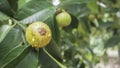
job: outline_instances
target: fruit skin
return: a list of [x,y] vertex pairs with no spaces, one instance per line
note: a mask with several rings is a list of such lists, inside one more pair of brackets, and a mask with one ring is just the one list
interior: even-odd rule
[[102,19],[103,18],[103,14],[98,14],[97,17],[98,19]]
[[69,13],[65,11],[62,11],[62,12],[56,15],[56,20],[59,26],[64,27],[70,25],[71,21],[71,17]]
[[92,14],[91,13],[88,17],[90,21],[93,21],[95,18],[96,17]]
[[30,24],[26,29],[26,39],[31,46],[32,44],[32,47],[40,48],[46,46],[51,40],[52,34],[50,29],[48,25],[42,22],[37,22]]

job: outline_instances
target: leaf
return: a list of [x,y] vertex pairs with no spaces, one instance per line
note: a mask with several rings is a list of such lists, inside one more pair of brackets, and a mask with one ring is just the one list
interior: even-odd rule
[[[13,29],[9,30],[2,42],[0,44],[0,67],[3,66],[5,68],[12,68],[16,66],[17,64],[18,66],[16,67],[20,68],[21,65],[25,67],[23,68],[27,68],[22,64],[28,63],[28,62],[32,65],[27,64],[29,65],[25,65],[27,66],[28,66],[28,68],[32,67],[30,68],[36,68],[37,67],[37,63],[39,63],[35,61],[37,61],[37,58],[35,59],[33,59],[33,55],[34,56],[32,53],[29,57],[27,54],[29,54],[28,53],[31,49],[31,47],[26,46],[22,46],[18,45],[21,44],[22,40],[21,34],[23,33],[18,29],[16,28],[11,28]],[[27,61],[26,63],[26,60],[23,58],[27,55]],[[34,60],[30,60],[34,62],[30,62],[28,61],[30,57],[30,59],[32,59]]]
[[[115,26],[113,25],[117,25],[113,23],[108,21],[109,22],[105,22],[101,23],[100,24],[99,28],[103,28],[104,27],[109,28]],[[117,27],[119,26],[118,24]]]
[[87,7],[91,10],[91,13],[98,13],[98,8],[97,1],[95,0],[93,0],[87,3]]
[[3,31],[1,35],[0,36],[0,43],[1,43],[8,33],[15,25],[10,26],[6,25],[7,26],[2,26],[7,28],[1,30],[3,30]]
[[76,1],[70,0],[60,0],[61,4],[60,2],[60,5],[65,5],[76,4],[80,4],[89,2],[91,0],[74,0]]
[[117,45],[119,42],[120,44],[120,36],[114,36],[112,37],[106,41],[105,46],[105,48],[109,47],[113,47]]
[[25,0],[18,0],[18,10],[22,8],[26,3],[30,1],[30,0],[29,1]]
[[50,8],[45,9],[33,14],[33,15],[30,16],[26,18],[21,21],[22,22],[26,24],[37,21],[44,21],[48,19],[49,17],[55,13],[55,8],[52,7]]
[[12,51],[11,49],[7,54],[2,60],[0,64],[3,65],[0,67],[5,68],[9,68],[14,67],[26,56],[31,49],[29,45],[19,45],[17,46],[13,48],[12,47]]
[[75,0],[77,1],[69,0],[60,0],[60,4],[57,6],[59,7],[66,10],[72,14],[76,16],[83,16],[87,15],[89,11],[87,7],[86,8],[86,3],[90,1],[93,1],[91,0]]
[[[61,8],[68,11],[68,12],[71,13],[72,15],[74,15],[74,16],[84,16],[88,14],[89,11],[88,8],[86,7],[86,2],[85,3],[80,1],[80,0],[79,1],[75,1],[73,2],[73,0],[72,1],[71,0],[66,1],[65,4],[62,4],[62,2],[60,3],[60,5],[58,5],[59,6],[59,8]],[[66,3],[68,3],[66,4]],[[89,2],[89,1],[88,2]],[[64,2],[63,2],[64,3]],[[75,2],[75,3],[74,3]]]
[[9,3],[12,9],[12,11],[16,12],[18,8],[18,0],[8,0]]
[[9,19],[9,17],[3,13],[1,11],[0,14],[0,21],[3,21]]
[[79,33],[83,36],[86,36],[87,32],[86,31],[83,23],[81,22],[79,22],[78,25],[77,29]]
[[49,45],[45,47],[48,52],[55,58],[59,61],[62,62],[63,61],[62,58],[59,46],[58,46],[54,40],[52,38],[52,42],[51,40],[50,44],[47,44]]
[[59,68],[59,66],[46,54],[41,48],[40,51],[40,55],[39,53],[40,58],[39,59],[41,66],[41,68]]
[[38,13],[43,10],[52,6],[53,5],[46,0],[33,0],[31,1],[30,1],[24,5],[21,9],[20,8],[15,16],[16,19],[19,20],[23,20],[23,19],[33,15],[36,13]]
[[20,44],[21,44],[22,40],[21,34],[21,30],[13,28],[6,34],[6,37],[5,35],[3,39],[0,43],[0,61],[5,57],[10,50]]
[[[15,7],[17,7],[17,2],[14,0],[15,2],[12,2],[13,0],[10,1],[10,0],[8,1],[8,0],[0,0],[0,11],[1,11],[7,15],[13,17],[14,14],[15,14],[15,12],[14,9],[16,10],[15,8],[13,8],[13,6]],[[8,2],[12,2],[12,4]],[[14,4],[14,5],[13,5]],[[16,4],[16,5],[15,5]]]
[[[38,57],[38,52],[37,54],[33,48],[24,58],[25,59],[20,60],[22,61],[14,68],[38,68],[38,60],[39,62]],[[45,59],[44,58],[44,60],[45,60]]]

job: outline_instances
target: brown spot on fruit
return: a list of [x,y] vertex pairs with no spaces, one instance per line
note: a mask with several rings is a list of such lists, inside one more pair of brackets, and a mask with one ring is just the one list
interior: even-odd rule
[[27,41],[32,47],[39,48],[46,46],[48,43],[49,45],[50,40],[51,42],[52,34],[51,29],[49,27],[46,23],[40,22],[35,22],[31,24],[26,28],[26,39]]
[[43,28],[39,28],[38,31],[41,35],[46,35],[46,30]]

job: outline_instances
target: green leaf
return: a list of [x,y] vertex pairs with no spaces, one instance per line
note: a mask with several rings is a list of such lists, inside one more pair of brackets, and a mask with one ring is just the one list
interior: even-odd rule
[[23,61],[22,59],[21,62],[14,68],[38,68],[38,53],[33,49],[24,57]]
[[0,64],[3,65],[0,67],[5,68],[9,68],[14,67],[26,56],[31,49],[29,45],[19,45],[17,46],[13,48],[12,47],[12,51],[11,49],[7,54],[2,60]]
[[95,0],[93,0],[87,3],[87,7],[91,10],[91,13],[98,13],[98,8],[97,1]]
[[55,58],[59,61],[62,62],[63,62],[60,50],[60,47],[59,49],[60,45],[59,47],[58,45],[52,38],[52,42],[51,40],[50,44],[47,44],[49,45],[45,47],[48,52]]
[[12,9],[13,12],[14,10],[14,14],[17,10],[18,8],[18,0],[8,0],[9,3]]
[[61,4],[60,2],[60,5],[64,5],[77,4],[81,4],[86,3],[93,0],[74,0],[76,1],[72,0],[60,0]]
[[55,12],[55,8],[51,7],[50,8],[44,9],[36,13],[35,13],[32,15],[26,18],[25,18],[22,20],[20,21],[26,24],[37,21],[44,21],[48,19],[52,14],[53,16]]
[[6,29],[0,29],[2,30],[2,34],[0,36],[0,43],[1,43],[8,33],[15,25],[10,26],[6,25],[5,25],[2,27]]
[[22,8],[27,2],[29,2],[29,0],[27,1],[28,0],[18,0],[18,9]]
[[85,29],[84,23],[83,22],[79,22],[78,25],[77,30],[79,31],[77,32],[81,34],[79,35],[86,36],[87,35],[87,31]]
[[52,56],[44,47],[43,50],[43,51],[55,62],[62,68],[68,68],[63,64],[61,63]]
[[19,10],[18,11],[15,17],[16,19],[21,20],[28,17],[40,12],[41,11],[47,8],[52,6],[53,5],[46,0],[33,0],[31,1],[30,1],[27,3]]
[[13,28],[11,30],[7,30],[9,31],[6,36],[5,35],[3,39],[0,43],[0,61],[5,57],[10,50],[20,44],[21,44],[22,40],[21,34],[21,30]]
[[[15,13],[16,8],[14,7],[17,7],[17,1],[15,0],[8,0],[10,1],[6,0],[0,0],[0,11],[1,11],[7,15],[13,17],[13,16]],[[15,1],[15,2],[14,3],[14,1]]]
[[61,0],[61,2],[58,6],[58,7],[68,11],[70,13],[75,16],[83,16],[87,15],[89,11],[87,7],[86,8],[86,3],[90,1],[93,1],[91,0],[75,0],[77,1],[69,0]]
[[105,46],[105,48],[109,47],[113,47],[117,45],[119,42],[120,44],[120,36],[114,36],[112,37],[106,41]]
[[3,13],[1,11],[0,14],[0,21],[3,21],[9,19],[9,17]]
[[40,48],[39,61],[41,65],[41,68],[59,68],[59,67],[56,62],[55,64],[55,61],[54,61],[41,49]]

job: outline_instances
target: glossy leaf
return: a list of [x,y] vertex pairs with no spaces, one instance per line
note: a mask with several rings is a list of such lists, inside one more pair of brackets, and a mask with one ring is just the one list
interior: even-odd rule
[[3,39],[0,43],[0,53],[1,51],[0,56],[0,61],[7,55],[10,50],[18,45],[22,42],[21,31],[18,29],[12,28]]
[[[17,0],[8,0],[10,1],[6,0],[0,0],[0,11],[1,11],[7,15],[11,16],[12,18],[15,13],[15,10],[17,10]],[[13,1],[14,1],[14,2],[13,3]]]
[[90,1],[93,1],[91,0],[75,0],[77,1],[69,0],[60,0],[61,4],[59,5],[64,5],[75,4],[79,4],[86,3]]
[[[38,61],[38,54],[35,49],[33,49],[30,51],[29,52],[24,58],[24,59],[21,60],[19,64],[18,63],[16,67],[13,68],[37,68],[38,66],[39,61],[38,63],[39,59]],[[18,59],[19,59],[19,58],[18,57]]]
[[41,68],[59,68],[59,66],[54,62],[56,61],[53,61],[41,48],[40,52],[39,56],[40,54],[39,58],[40,56],[39,61],[41,65]]
[[1,33],[0,37],[0,43],[1,43],[8,33],[15,25],[15,24],[11,26],[7,25],[4,25],[3,27],[4,29],[1,28],[2,35]]
[[24,5],[21,9],[20,8],[15,16],[16,19],[21,20],[30,16],[34,15],[35,13],[39,13],[40,11],[45,9],[53,5],[46,0],[33,0],[31,1],[30,1]]
[[20,21],[25,24],[31,23],[37,21],[44,21],[48,19],[52,14],[53,16],[55,12],[55,8],[51,7],[51,8],[44,9],[36,13],[35,13],[32,15]]
[[63,61],[62,58],[59,47],[55,41],[53,39],[47,47],[45,47],[48,52],[55,58],[59,61],[62,62]]
[[2,60],[0,64],[3,65],[1,67],[5,68],[9,68],[14,67],[26,56],[31,49],[29,45],[19,45],[17,46],[13,48],[12,47],[12,51],[11,49],[7,54]]
[[15,14],[16,10],[17,12],[18,6],[18,0],[8,0],[9,3]]
[[0,21],[3,21],[9,19],[9,16],[5,15],[4,13],[0,12]]
[[18,0],[18,10],[24,6],[27,2],[26,0]]

